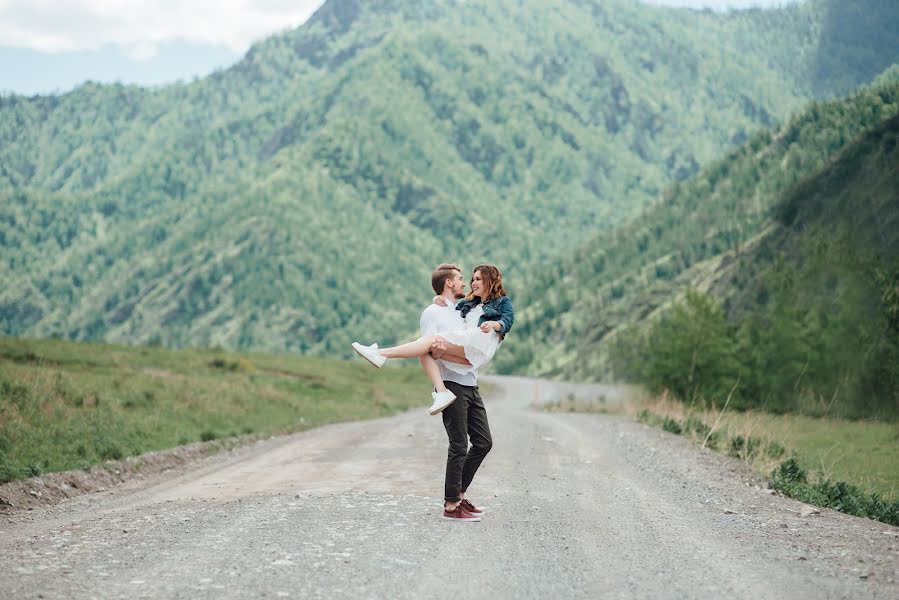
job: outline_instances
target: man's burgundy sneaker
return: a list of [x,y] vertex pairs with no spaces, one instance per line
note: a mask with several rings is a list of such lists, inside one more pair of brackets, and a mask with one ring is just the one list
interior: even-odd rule
[[481,520],[480,515],[473,514],[464,509],[460,503],[455,509],[451,510],[444,508],[443,519],[462,522],[477,522]]
[[484,510],[476,507],[469,501],[467,499],[463,499],[460,504],[466,511],[477,516],[483,516]]

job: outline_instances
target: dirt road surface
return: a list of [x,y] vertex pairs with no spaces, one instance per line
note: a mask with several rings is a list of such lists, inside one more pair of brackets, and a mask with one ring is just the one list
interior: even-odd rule
[[621,399],[617,387],[575,387],[518,378],[492,378],[496,385],[486,400],[495,445],[470,489],[470,498],[488,511],[481,523],[452,523],[439,519],[447,439],[439,418],[427,416],[425,397],[421,409],[388,419],[341,424],[265,441],[218,455],[181,469],[67,501],[58,506],[0,516],[0,598],[754,598],[899,598],[899,528],[826,510],[805,516],[804,505],[764,490],[765,482],[735,460],[696,448],[685,439],[614,416],[540,412],[530,405],[562,396],[602,395],[609,404]]

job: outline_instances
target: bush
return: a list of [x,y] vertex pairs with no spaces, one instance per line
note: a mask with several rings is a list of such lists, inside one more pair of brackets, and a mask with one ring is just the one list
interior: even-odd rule
[[717,448],[718,444],[721,439],[720,433],[716,432],[712,432],[711,434],[707,434],[708,438],[706,442],[706,446],[710,448]]
[[760,439],[748,436],[745,439],[741,434],[731,439],[729,455],[738,458],[751,458],[757,455],[760,445]]
[[123,453],[121,449],[117,444],[111,443],[106,443],[98,448],[98,455],[104,460],[119,460],[123,457]]
[[798,500],[857,516],[871,518],[893,525],[899,525],[899,502],[887,502],[876,494],[867,494],[855,486],[842,481],[834,482],[827,480],[809,485],[806,471],[802,469],[795,457],[790,457],[779,465],[772,473],[771,480],[772,487],[785,494]]
[[0,457],[0,483],[4,483],[18,479],[20,476],[20,471],[16,466]]
[[680,424],[676,420],[666,417],[662,423],[662,428],[666,431],[676,434],[681,434],[683,430]]
[[693,417],[689,417],[684,423],[684,428],[685,430],[694,432],[698,437],[704,437],[710,432],[710,427],[700,419]]
[[766,449],[766,454],[771,458],[780,458],[786,451],[785,447],[779,443],[775,442],[770,442]]
[[734,335],[727,323],[722,307],[711,298],[689,289],[683,302],[678,303],[653,326],[645,342],[646,363],[643,369],[644,381],[653,391],[669,390],[676,398],[689,403],[705,398],[715,403],[723,403],[733,385],[739,371],[739,364],[734,355]]
[[789,457],[786,461],[782,462],[772,475],[772,482],[778,482],[784,485],[791,485],[807,482],[807,473],[799,464],[795,457]]
[[213,368],[226,371],[247,373],[254,370],[254,366],[251,361],[243,357],[239,357],[238,359],[231,361],[221,358],[215,358],[208,364]]

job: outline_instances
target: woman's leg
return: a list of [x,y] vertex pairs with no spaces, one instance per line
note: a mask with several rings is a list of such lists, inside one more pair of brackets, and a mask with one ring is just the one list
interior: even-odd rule
[[446,391],[439,367],[436,361],[430,354],[428,354],[419,357],[420,364],[438,392]]
[[442,360],[470,366],[471,362],[466,357],[464,347],[458,345],[447,343],[444,353],[441,357]]
[[387,348],[379,348],[378,353],[386,358],[415,358],[430,354],[430,349],[435,340],[435,336],[426,336],[409,343],[398,346]]

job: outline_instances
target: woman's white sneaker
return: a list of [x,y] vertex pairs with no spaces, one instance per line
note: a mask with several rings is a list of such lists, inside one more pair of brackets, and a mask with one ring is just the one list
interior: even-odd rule
[[377,343],[373,344],[370,346],[364,346],[354,341],[352,344],[353,349],[361,356],[370,362],[374,366],[380,369],[386,360],[386,357],[382,356],[378,351],[378,347]]
[[435,415],[441,412],[453,402],[457,398],[451,391],[447,390],[446,391],[440,392],[435,391],[431,393],[433,402],[429,410],[430,415]]

